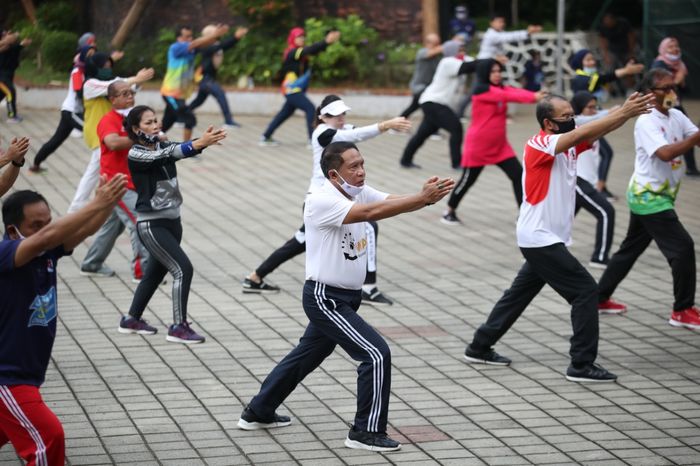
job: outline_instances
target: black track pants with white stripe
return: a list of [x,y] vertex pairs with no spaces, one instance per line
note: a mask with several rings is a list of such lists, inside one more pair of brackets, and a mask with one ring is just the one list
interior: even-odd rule
[[303,308],[310,322],[296,347],[275,367],[262,384],[260,391],[251,401],[249,406],[261,419],[270,417],[302,380],[322,363],[333,351],[336,345],[340,345],[353,359],[359,362],[357,388],[357,410],[353,425],[360,430],[374,432],[386,432],[391,376],[391,359],[389,347],[379,333],[358,315],[357,310],[361,301],[360,289],[355,291],[336,288],[312,281],[306,281],[303,292]]
[[145,308],[168,271],[173,277],[172,295],[173,309],[173,320],[175,324],[183,323],[187,317],[187,305],[190,287],[193,276],[193,266],[185,253],[180,246],[182,235],[182,227],[180,218],[175,219],[159,219],[137,222],[137,231],[139,238],[150,254],[150,259],[147,264],[143,277],[135,292],[129,313],[132,317],[141,318]]
[[578,176],[576,190],[576,214],[582,207],[597,219],[595,244],[594,251],[591,257],[592,261],[605,263],[608,261],[613,238],[615,222],[615,212],[614,208],[607,199],[588,182]]

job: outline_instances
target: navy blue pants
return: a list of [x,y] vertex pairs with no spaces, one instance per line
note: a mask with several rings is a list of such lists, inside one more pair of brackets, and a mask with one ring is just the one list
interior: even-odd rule
[[308,98],[304,92],[289,94],[285,96],[285,102],[282,108],[273,119],[263,134],[263,137],[270,138],[276,129],[290,117],[294,114],[295,110],[299,109],[305,112],[308,135],[308,138],[311,139],[313,128],[313,123],[315,116],[315,109],[314,105]]
[[217,101],[224,117],[224,124],[233,124],[233,119],[227,100],[225,92],[216,81],[216,80],[209,76],[204,76],[199,85],[198,93],[194,100],[189,105],[190,111],[193,111],[204,103],[208,96],[212,95]]
[[391,359],[389,347],[380,334],[356,313],[362,299],[360,290],[347,290],[329,286],[313,281],[306,281],[303,291],[303,308],[310,322],[296,347],[275,367],[262,384],[260,391],[250,402],[249,406],[259,417],[270,417],[302,380],[320,365],[333,351],[336,345],[340,345],[354,360],[359,361],[357,387],[357,410],[354,422],[355,429],[372,432],[386,432],[391,376]]

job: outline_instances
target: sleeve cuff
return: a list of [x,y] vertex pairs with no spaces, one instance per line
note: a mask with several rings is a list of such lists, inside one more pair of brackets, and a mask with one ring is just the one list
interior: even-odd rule
[[201,151],[194,148],[193,143],[193,141],[188,141],[181,144],[180,147],[182,151],[183,155],[187,157],[196,155],[200,153],[201,153]]

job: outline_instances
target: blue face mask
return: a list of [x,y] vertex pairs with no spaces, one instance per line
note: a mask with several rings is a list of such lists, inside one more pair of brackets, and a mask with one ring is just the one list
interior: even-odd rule
[[592,74],[596,73],[597,69],[597,67],[584,67],[583,70],[586,74]]

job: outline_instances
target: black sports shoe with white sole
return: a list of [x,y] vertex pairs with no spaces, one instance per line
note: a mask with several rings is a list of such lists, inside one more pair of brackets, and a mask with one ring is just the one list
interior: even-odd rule
[[569,366],[566,373],[566,379],[575,382],[580,382],[603,383],[616,382],[617,376],[596,363],[592,363],[581,368],[576,368],[572,365]]
[[248,278],[244,278],[242,285],[242,293],[256,293],[261,294],[274,293],[278,293],[281,289],[277,286],[268,284],[263,279],[261,282],[257,283],[253,281]]
[[508,366],[512,361],[508,358],[500,355],[490,348],[486,351],[477,352],[469,344],[465,351],[464,359],[471,363],[504,366]]
[[369,293],[363,290],[361,294],[362,296],[362,302],[365,303],[375,305],[393,305],[393,301],[385,295],[375,286]]
[[268,429],[289,426],[291,423],[291,417],[279,415],[275,413],[271,418],[261,418],[248,407],[246,407],[242,414],[237,424],[240,429],[247,430],[253,430]]
[[400,443],[388,437],[387,432],[369,432],[357,430],[354,426],[352,426],[345,441],[345,446],[349,448],[382,452],[399,450],[402,447]]

